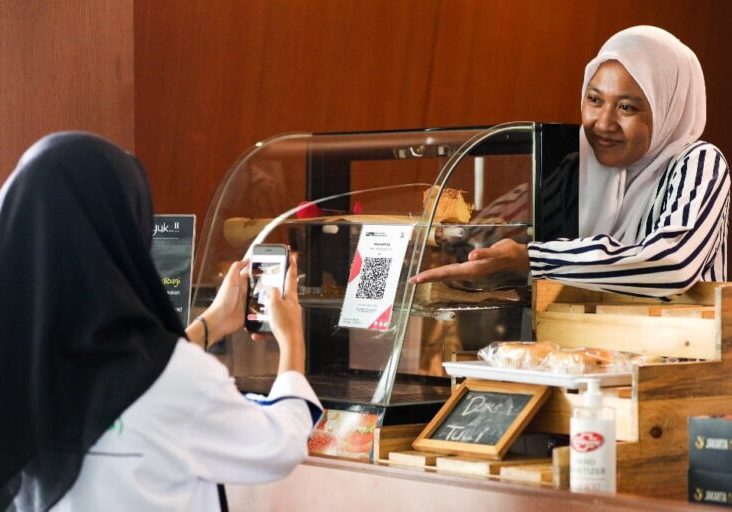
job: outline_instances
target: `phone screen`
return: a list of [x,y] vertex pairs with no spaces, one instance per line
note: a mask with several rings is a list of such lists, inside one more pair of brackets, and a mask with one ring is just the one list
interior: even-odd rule
[[269,290],[276,287],[283,293],[288,258],[286,245],[260,245],[253,249],[250,268],[249,289],[246,308],[245,325],[247,330],[255,332],[271,331],[269,324],[269,314],[267,307]]

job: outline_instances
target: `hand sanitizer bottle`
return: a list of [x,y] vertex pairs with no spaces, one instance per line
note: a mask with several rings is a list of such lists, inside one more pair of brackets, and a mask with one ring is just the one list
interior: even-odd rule
[[614,409],[603,406],[599,379],[581,379],[587,386],[582,405],[574,409],[570,423],[570,490],[574,492],[611,493],[616,492],[616,446]]

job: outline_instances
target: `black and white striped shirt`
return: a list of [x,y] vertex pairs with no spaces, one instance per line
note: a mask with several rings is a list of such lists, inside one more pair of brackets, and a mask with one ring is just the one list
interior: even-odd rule
[[532,275],[536,278],[548,278],[595,290],[617,292],[634,295],[664,297],[683,292],[698,281],[726,281],[727,233],[730,193],[730,174],[728,164],[718,148],[711,144],[699,141],[688,147],[669,164],[657,187],[655,200],[638,225],[635,245],[623,244],[609,236],[601,234],[592,237],[544,242],[532,242],[528,244]]

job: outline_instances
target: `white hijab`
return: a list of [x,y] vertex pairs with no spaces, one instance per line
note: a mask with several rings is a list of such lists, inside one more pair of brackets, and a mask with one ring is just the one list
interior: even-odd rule
[[638,224],[654,198],[656,187],[670,160],[686,146],[699,138],[706,123],[706,96],[703,72],[694,52],[666,30],[650,26],[636,26],[617,33],[604,44],[595,58],[586,65],[582,93],[583,99],[588,85],[602,62],[609,60],[619,61],[639,85],[650,103],[653,122],[651,143],[647,153],[628,168],[611,168],[599,164],[583,130],[580,130],[579,224],[580,237],[607,233],[623,243],[637,243],[635,235]]

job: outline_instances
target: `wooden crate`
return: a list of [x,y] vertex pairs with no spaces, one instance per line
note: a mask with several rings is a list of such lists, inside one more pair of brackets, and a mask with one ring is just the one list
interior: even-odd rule
[[[549,281],[535,281],[534,286],[534,325],[537,340],[552,341],[564,347],[588,347],[630,351],[650,355],[705,360],[689,362],[649,364],[633,367],[632,390],[605,389],[608,404],[616,409],[618,442],[618,492],[686,499],[688,454],[687,417],[698,415],[711,415],[732,412],[732,283],[700,283],[667,304],[660,301],[584,290]],[[536,431],[568,433],[572,406],[578,402],[579,395],[556,387],[552,395],[527,429]],[[685,313],[662,314],[665,309],[686,309]],[[648,307],[648,316],[638,314]]]

